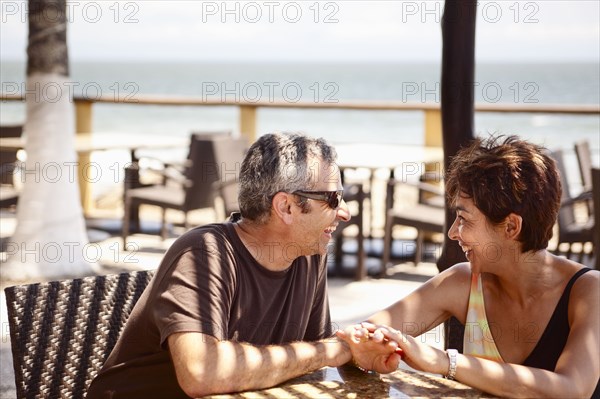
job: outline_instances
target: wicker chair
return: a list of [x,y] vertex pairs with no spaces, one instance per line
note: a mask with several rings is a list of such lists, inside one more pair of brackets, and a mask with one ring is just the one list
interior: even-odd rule
[[83,398],[91,381],[99,371],[114,346],[131,311],[153,275],[154,271],[139,271],[127,273],[9,287],[5,289],[9,322],[17,398]]
[[[352,214],[350,222],[341,222],[334,234],[335,240],[335,275],[339,276],[343,276],[343,261],[344,251],[343,242],[345,238],[343,231],[349,226],[355,225],[357,229],[357,233],[355,239],[357,244],[355,253],[357,260],[354,275],[355,280],[359,281],[363,279],[367,276],[366,261],[365,263],[366,255],[364,245],[364,225],[363,221],[364,215],[364,203],[366,199],[370,198],[370,194],[364,191],[364,187],[362,183],[353,183],[349,184],[344,184],[344,201],[348,203],[356,202],[356,212]],[[344,179],[343,170],[342,172],[342,179]]]
[[[591,170],[592,188],[593,206],[596,210],[594,214],[594,222],[596,226],[600,226],[600,168],[592,168]],[[600,229],[598,228],[593,229],[594,233],[594,244],[593,251],[594,259],[593,266],[596,270],[600,270]]]
[[430,183],[424,182],[420,182],[415,185],[402,182],[405,185],[411,185],[418,189],[419,196],[419,200],[417,204],[413,204],[399,210],[394,208],[395,194],[395,189],[399,182],[394,179],[390,179],[387,184],[385,229],[384,238],[384,248],[382,257],[381,276],[385,276],[388,267],[391,263],[393,238],[393,227],[397,225],[405,226],[414,228],[417,232],[417,236],[415,242],[415,256],[414,263],[416,267],[421,261],[425,238],[425,233],[444,233],[444,222],[445,216],[443,192],[440,188]]
[[[575,143],[574,147],[581,178],[582,187],[581,192],[592,192],[592,175],[591,173],[593,165],[592,156],[589,140],[582,140]],[[593,202],[591,198],[586,201],[587,209],[589,215],[593,215],[594,211]]]
[[[167,234],[166,210],[171,209],[183,212],[184,216],[184,226],[186,230],[190,227],[188,217],[189,212],[197,209],[210,208],[217,210],[215,201],[217,197],[221,198],[224,204],[224,219],[232,212],[239,210],[237,202],[237,184],[240,166],[243,160],[248,144],[244,138],[235,138],[222,134],[218,137],[207,134],[193,134],[191,138],[190,149],[183,173],[165,174],[164,179],[161,184],[147,186],[136,188],[132,181],[126,181],[124,193],[124,212],[122,230],[123,247],[127,249],[127,238],[130,233],[131,216],[142,204],[155,206],[162,209],[162,222],[161,237],[166,240]],[[131,175],[137,174],[126,170],[126,174]]]
[[[591,191],[585,191],[574,197],[571,196],[569,180],[562,150],[558,149],[550,154],[555,161],[560,175],[562,186],[562,198],[561,205],[558,216],[558,237],[557,246],[555,251],[559,254],[561,244],[567,244],[566,258],[571,258],[573,254],[571,248],[573,243],[582,243],[593,242],[593,236],[594,224],[593,215],[588,215],[588,221],[579,222],[576,217],[575,208],[579,205],[587,205],[592,198]],[[583,261],[583,251],[580,252],[578,261]]]
[[574,149],[576,155],[580,173],[582,185],[582,191],[588,191],[592,189],[592,176],[591,172],[593,164],[589,140],[582,140],[578,141],[574,144]]

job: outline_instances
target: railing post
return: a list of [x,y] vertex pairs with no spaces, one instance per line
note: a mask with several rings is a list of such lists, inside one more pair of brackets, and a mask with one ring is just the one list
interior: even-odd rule
[[425,140],[424,145],[427,146],[441,147],[443,145],[442,138],[441,110],[438,108],[436,109],[427,109],[424,111],[425,115]]
[[[424,112],[425,116],[424,127],[425,132],[424,143],[425,146],[442,147],[443,143],[442,129],[441,112],[440,108],[434,109],[425,109]],[[442,181],[443,163],[442,165],[443,159],[435,162],[429,162],[424,164],[424,170],[422,171],[421,180],[431,184],[441,186]],[[425,232],[423,238],[424,240],[431,241],[435,234],[433,233]],[[432,197],[434,194],[422,192],[424,198]]]
[[240,132],[243,137],[247,138],[249,144],[253,143],[257,139],[256,130],[256,106],[242,105],[240,107]]
[[[86,178],[86,172],[89,168],[91,161],[91,153],[86,152],[84,153],[78,153],[78,172],[80,197],[84,215],[93,209],[92,191],[92,187]],[[90,134],[92,131],[92,125],[93,117],[92,108],[93,102],[84,100],[75,100],[75,116],[76,134]]]
[[[442,136],[441,109],[438,108],[434,109],[424,109],[425,117],[425,136],[424,145],[434,147],[442,147],[443,143]],[[442,165],[434,163],[426,163],[424,170],[424,179],[432,183],[441,183]]]
[[[425,117],[425,136],[424,145],[432,147],[442,147],[443,143],[442,136],[441,109],[438,108],[434,109],[424,109]],[[435,163],[427,163],[425,166],[424,174],[424,179],[432,183],[440,183],[441,181],[442,165]]]

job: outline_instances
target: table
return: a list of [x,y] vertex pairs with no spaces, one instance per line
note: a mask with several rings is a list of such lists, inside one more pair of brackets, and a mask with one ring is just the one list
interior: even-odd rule
[[385,168],[390,170],[399,169],[407,173],[415,172],[414,167],[437,162],[443,162],[443,147],[438,147],[411,145],[379,144],[357,143],[346,143],[344,144],[336,144],[335,148],[338,154],[338,166],[346,168],[366,168],[372,170]]
[[[168,135],[148,135],[137,133],[112,131],[108,132],[81,133],[75,135],[75,150],[78,154],[78,166],[80,179],[80,183],[79,187],[84,214],[92,208],[91,193],[91,182],[87,179],[80,177],[85,176],[85,168],[90,162],[90,154],[96,151],[119,150],[129,150],[132,162],[138,162],[136,154],[137,150],[152,149],[161,149],[180,148],[189,146],[189,137],[175,137]],[[0,138],[0,147],[9,150],[20,150],[25,148],[26,140],[22,137],[9,137],[5,138]]]
[[[167,135],[163,136],[153,135],[147,135],[140,133],[110,131],[108,132],[80,133],[75,135],[75,150],[79,153],[88,153],[96,151],[113,150],[128,150],[134,152],[141,149],[172,148],[184,147],[189,145],[189,137],[175,137]],[[26,141],[24,137],[4,137],[0,139],[0,147],[12,150],[24,149]]]
[[316,399],[353,398],[374,398],[445,397],[476,398],[491,398],[492,396],[458,382],[445,379],[441,376],[405,370],[401,369],[391,374],[364,373],[352,366],[344,366],[337,368],[327,367],[288,381],[273,388],[233,394],[207,396],[207,398],[216,399],[247,398],[312,398]]

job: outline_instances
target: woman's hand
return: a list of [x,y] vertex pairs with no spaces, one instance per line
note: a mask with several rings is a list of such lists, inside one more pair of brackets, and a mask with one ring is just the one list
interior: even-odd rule
[[393,329],[389,327],[380,327],[373,333],[373,341],[382,343],[385,342],[395,342],[403,353],[403,360],[411,367],[421,371],[429,372],[444,375],[448,372],[449,366],[449,362],[446,352],[425,344],[421,343],[415,338]]
[[389,373],[396,370],[401,359],[397,342],[386,340],[381,332],[375,331],[375,326],[368,324],[359,324],[347,328],[343,331],[338,331],[337,336],[348,344],[352,352],[353,360],[358,366],[368,370],[373,370],[380,373]]

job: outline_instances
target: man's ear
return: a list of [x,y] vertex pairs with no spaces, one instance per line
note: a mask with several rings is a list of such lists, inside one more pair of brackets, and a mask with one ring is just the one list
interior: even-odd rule
[[510,213],[505,220],[505,233],[507,238],[517,240],[518,237],[522,229],[522,217],[514,213]]
[[293,216],[291,208],[293,204],[292,201],[294,200],[291,194],[283,192],[279,192],[273,197],[272,204],[272,208],[275,215],[286,224],[292,224],[293,220]]

